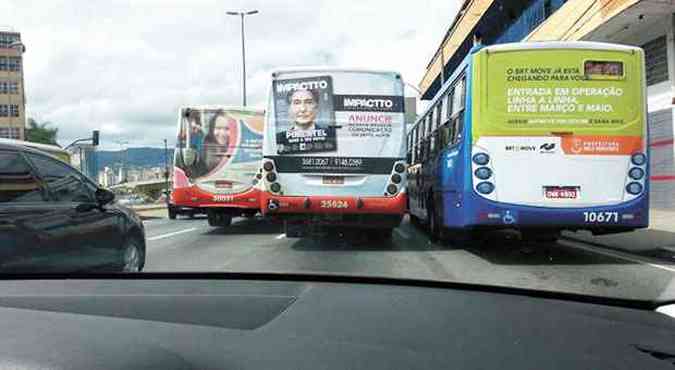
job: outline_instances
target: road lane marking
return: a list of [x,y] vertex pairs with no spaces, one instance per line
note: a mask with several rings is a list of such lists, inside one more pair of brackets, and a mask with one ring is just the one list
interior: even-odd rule
[[579,242],[567,240],[560,240],[559,243],[570,247],[585,250],[589,252],[600,254],[632,262],[649,266],[655,268],[675,273],[675,268],[654,263],[644,259],[634,257],[625,253],[615,251],[611,251],[606,249],[586,244]]
[[411,238],[409,234],[405,232],[398,228],[396,228],[395,231],[397,233],[404,239],[409,240]]
[[173,232],[151,237],[145,239],[148,241],[153,241],[166,238],[177,235],[197,230],[197,228],[195,227],[191,227],[193,228],[190,228]]
[[278,240],[285,238],[286,236],[285,234],[281,234],[277,236],[274,238]]

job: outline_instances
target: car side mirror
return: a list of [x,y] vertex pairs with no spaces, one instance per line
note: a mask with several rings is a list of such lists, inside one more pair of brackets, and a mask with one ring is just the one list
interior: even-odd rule
[[101,188],[100,188],[96,190],[95,195],[96,200],[99,205],[102,206],[113,202],[115,198],[115,194],[109,190]]

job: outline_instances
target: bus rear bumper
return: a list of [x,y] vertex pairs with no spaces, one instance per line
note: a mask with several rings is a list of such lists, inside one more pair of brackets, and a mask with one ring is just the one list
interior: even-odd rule
[[472,205],[473,211],[464,212],[464,227],[477,227],[488,226],[498,228],[513,228],[517,229],[532,228],[541,228],[565,230],[589,230],[599,233],[605,233],[618,232],[648,227],[649,219],[648,197],[646,195],[631,201],[617,205],[579,208],[554,208],[526,206],[479,200]]
[[193,185],[190,187],[174,189],[172,194],[173,202],[176,206],[195,208],[229,208],[252,209],[258,209],[260,202],[260,190],[253,188],[247,191],[240,193],[225,195],[215,195],[204,191]]
[[399,224],[406,210],[407,200],[407,194],[401,193],[392,197],[355,197],[333,196],[277,196],[264,192],[261,198],[261,208],[264,214],[276,219],[299,222],[306,221],[319,223],[349,225],[368,227],[372,226],[381,227],[385,226],[394,227]]

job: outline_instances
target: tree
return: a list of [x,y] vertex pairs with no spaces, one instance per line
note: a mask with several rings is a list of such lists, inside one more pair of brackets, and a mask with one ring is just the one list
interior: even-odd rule
[[25,132],[26,141],[45,144],[58,145],[56,140],[58,132],[58,128],[53,128],[47,127],[53,124],[47,121],[47,122],[40,123],[32,118],[28,118],[28,126]]

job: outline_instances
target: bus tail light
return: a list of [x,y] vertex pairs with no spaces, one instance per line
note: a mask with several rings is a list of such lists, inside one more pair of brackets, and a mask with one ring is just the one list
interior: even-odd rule
[[266,176],[266,180],[271,183],[273,183],[277,180],[277,176],[275,172],[268,172]]
[[489,155],[485,153],[480,152],[473,155],[472,159],[475,164],[482,166],[484,166],[488,164],[490,159]]
[[647,158],[645,154],[641,153],[636,153],[631,156],[631,163],[637,166],[641,166],[645,164],[647,160]]
[[489,194],[493,192],[495,187],[493,183],[485,181],[480,183],[476,186],[476,190],[480,193],[485,195]]
[[270,187],[271,191],[275,193],[279,193],[281,189],[281,187],[279,183],[274,183],[270,185]]
[[641,193],[643,189],[643,187],[640,183],[636,182],[631,182],[626,186],[626,190],[629,194],[633,195],[637,195]]
[[396,185],[392,184],[391,184],[387,186],[387,193],[389,193],[389,195],[395,195],[398,191],[398,187]]
[[274,170],[274,166],[273,162],[269,161],[268,161],[263,164],[263,168],[264,170],[269,172]]
[[402,178],[399,174],[395,174],[391,176],[391,182],[395,183],[393,184],[397,184],[401,183],[402,179]]
[[632,167],[634,168],[631,168],[628,174],[631,179],[636,180],[640,180],[644,177],[645,173],[645,172],[642,168],[636,167]]
[[489,179],[492,175],[492,171],[490,168],[486,167],[479,167],[474,171],[474,175],[478,178],[482,180],[485,180]]
[[401,163],[397,163],[394,167],[394,171],[398,173],[403,173],[405,170],[405,164]]

